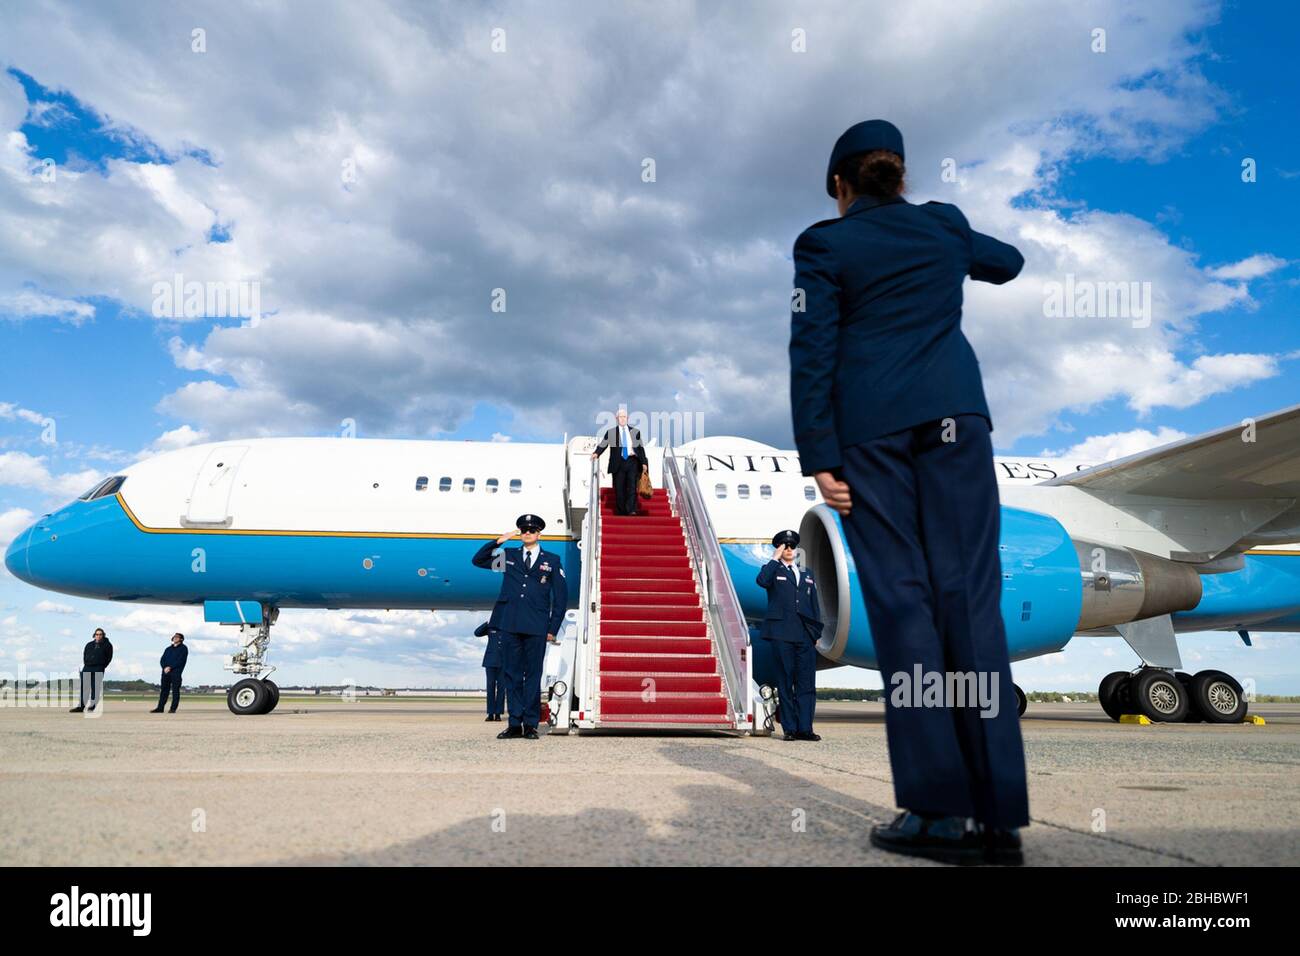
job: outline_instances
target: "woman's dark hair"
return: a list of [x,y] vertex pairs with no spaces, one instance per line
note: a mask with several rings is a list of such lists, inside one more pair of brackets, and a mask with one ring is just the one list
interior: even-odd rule
[[879,149],[846,157],[837,167],[835,172],[854,194],[870,196],[879,199],[890,199],[902,194],[904,187],[905,168],[902,158],[890,150]]

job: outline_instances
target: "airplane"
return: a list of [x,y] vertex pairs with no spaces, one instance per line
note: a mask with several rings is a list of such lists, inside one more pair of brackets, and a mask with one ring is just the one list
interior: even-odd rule
[[[198,444],[137,462],[19,533],[4,558],[12,575],[39,588],[108,601],[203,606],[206,620],[239,626],[245,642],[226,667],[244,676],[227,697],[236,714],[268,713],[279,699],[267,658],[272,627],[281,608],[490,609],[498,594],[498,578],[470,564],[475,550],[530,511],[546,518],[546,547],[559,552],[572,580],[583,574],[583,534],[603,477],[590,459],[594,437],[567,438],[559,444],[312,437],[251,439]],[[1218,670],[1183,673],[1176,634],[1216,630],[1236,632],[1248,646],[1251,632],[1300,630],[1300,406],[1293,407],[1107,463],[995,457],[1001,500],[1002,609],[1012,661],[1058,652],[1074,637],[1121,637],[1139,658],[1135,668],[1106,675],[1098,689],[1102,709],[1113,719],[1139,712],[1156,721],[1242,721],[1248,698],[1239,680]],[[825,629],[817,647],[820,668],[851,665],[878,670],[870,626],[839,516],[823,503],[813,480],[801,475],[797,452],[735,437],[707,437],[648,450],[655,488],[685,472],[704,505],[697,519],[716,543],[746,625],[756,626],[767,604],[755,574],[771,554],[770,538],[784,527],[801,532],[801,560],[819,579]],[[774,681],[764,641],[751,642],[751,681],[767,690]],[[570,585],[570,620],[597,595]]]

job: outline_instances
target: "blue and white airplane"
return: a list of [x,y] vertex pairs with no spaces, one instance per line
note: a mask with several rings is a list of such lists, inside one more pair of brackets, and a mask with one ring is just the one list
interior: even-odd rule
[[[271,628],[281,608],[486,609],[496,600],[499,581],[470,565],[481,542],[509,529],[520,512],[536,512],[547,520],[546,546],[561,553],[573,581],[580,566],[580,527],[589,502],[591,437],[554,444],[318,438],[257,439],[196,445],[136,463],[23,531],[9,546],[4,561],[13,575],[40,588],[110,601],[204,606],[206,620],[236,624],[250,637],[228,666],[251,681],[265,680]],[[1003,613],[1013,660],[1058,652],[1076,635],[1123,637],[1141,662],[1135,671],[1110,674],[1101,684],[1102,707],[1114,718],[1137,709],[1156,720],[1242,720],[1247,702],[1240,683],[1220,671],[1182,674],[1176,633],[1213,630],[1236,631],[1300,631],[1300,406],[1108,463],[996,458],[1002,501]],[[822,666],[878,667],[871,632],[838,516],[821,502],[814,483],[801,475],[796,453],[740,438],[714,437],[677,445],[676,458],[692,463],[744,613],[756,623],[766,599],[754,581],[777,529],[800,528],[806,565],[819,576],[826,628],[818,649]],[[770,684],[759,641],[755,642],[754,679]],[[664,449],[650,448],[654,484],[661,484]]]

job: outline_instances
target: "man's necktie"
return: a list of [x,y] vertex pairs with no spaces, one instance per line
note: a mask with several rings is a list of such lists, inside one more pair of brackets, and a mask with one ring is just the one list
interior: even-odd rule
[[629,443],[628,432],[626,428],[622,428],[620,431],[622,438],[622,455],[624,460],[629,459]]
[[525,574],[531,570],[532,556],[531,551],[526,551],[525,556],[524,566]]

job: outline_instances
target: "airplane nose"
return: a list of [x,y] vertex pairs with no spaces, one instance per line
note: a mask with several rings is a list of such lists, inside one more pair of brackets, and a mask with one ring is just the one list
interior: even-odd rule
[[33,525],[14,538],[10,543],[5,554],[5,566],[12,575],[21,580],[30,583],[30,572],[28,550],[28,543],[35,526]]

